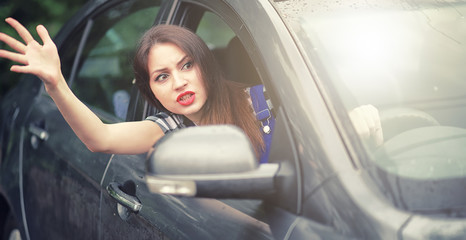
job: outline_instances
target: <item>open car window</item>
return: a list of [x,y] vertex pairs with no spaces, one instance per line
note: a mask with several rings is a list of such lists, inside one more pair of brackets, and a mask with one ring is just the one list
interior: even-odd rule
[[133,52],[141,35],[152,25],[160,7],[158,6],[146,6],[149,4],[141,1],[134,2],[125,2],[94,19],[89,24],[91,29],[88,36],[83,52],[83,58],[80,60],[79,67],[76,77],[72,83],[71,88],[78,98],[95,109],[99,109],[121,120],[125,120],[128,106],[133,78],[132,62]]

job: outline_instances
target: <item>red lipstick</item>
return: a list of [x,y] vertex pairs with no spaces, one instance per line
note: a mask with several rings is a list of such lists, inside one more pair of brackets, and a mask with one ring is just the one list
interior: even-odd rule
[[195,93],[191,91],[187,91],[182,93],[177,97],[177,102],[184,106],[187,106],[193,103],[195,99]]

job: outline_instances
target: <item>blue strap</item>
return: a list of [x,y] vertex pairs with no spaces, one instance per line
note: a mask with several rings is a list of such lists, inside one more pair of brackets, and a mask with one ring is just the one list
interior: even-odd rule
[[261,130],[265,146],[265,149],[261,152],[260,163],[265,163],[268,161],[274,128],[275,123],[275,119],[272,114],[271,110],[268,105],[264,94],[265,90],[264,85],[257,85],[250,88],[250,94],[252,102],[253,107],[256,114],[256,119],[261,122]]

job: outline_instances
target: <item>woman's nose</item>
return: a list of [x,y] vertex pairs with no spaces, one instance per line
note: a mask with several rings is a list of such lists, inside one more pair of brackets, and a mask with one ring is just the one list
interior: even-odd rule
[[188,81],[186,79],[183,75],[184,74],[176,73],[178,74],[173,74],[173,86],[174,90],[176,90],[182,88],[187,85]]

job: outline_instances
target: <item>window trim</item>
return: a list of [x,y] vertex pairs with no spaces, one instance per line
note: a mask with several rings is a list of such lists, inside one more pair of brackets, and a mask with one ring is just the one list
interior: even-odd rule
[[89,19],[86,23],[83,33],[79,42],[79,45],[74,59],[73,62],[71,70],[70,75],[68,78],[68,85],[70,88],[73,84],[75,79],[78,72],[78,69],[82,54],[88,39],[89,35],[94,24],[94,23],[93,19]]
[[[75,82],[76,78],[79,73],[79,67],[83,60],[83,54],[89,39],[88,38],[94,25],[95,18],[103,13],[107,12],[115,7],[127,2],[126,0],[116,0],[101,4],[87,3],[94,6],[85,9],[86,11],[81,12],[73,17],[70,21],[65,24],[61,31],[54,40],[60,53],[68,49],[67,44],[65,44],[74,38],[80,38],[76,42],[78,46],[74,55],[67,65],[71,66],[68,74],[65,78],[69,87],[71,88]],[[154,3],[150,5],[159,7],[159,11],[153,18],[152,26],[168,22],[168,18],[174,10],[174,6],[179,0],[158,0],[158,4]],[[132,88],[130,94],[130,100],[127,111],[127,115],[125,121],[134,120],[141,120],[136,117],[137,115],[141,116],[141,107],[138,108],[138,102],[143,102],[145,101],[137,89],[135,92]],[[44,88],[42,88],[40,93],[45,94]],[[140,2],[145,2],[142,0],[137,0]],[[148,107],[144,107],[146,110]]]

